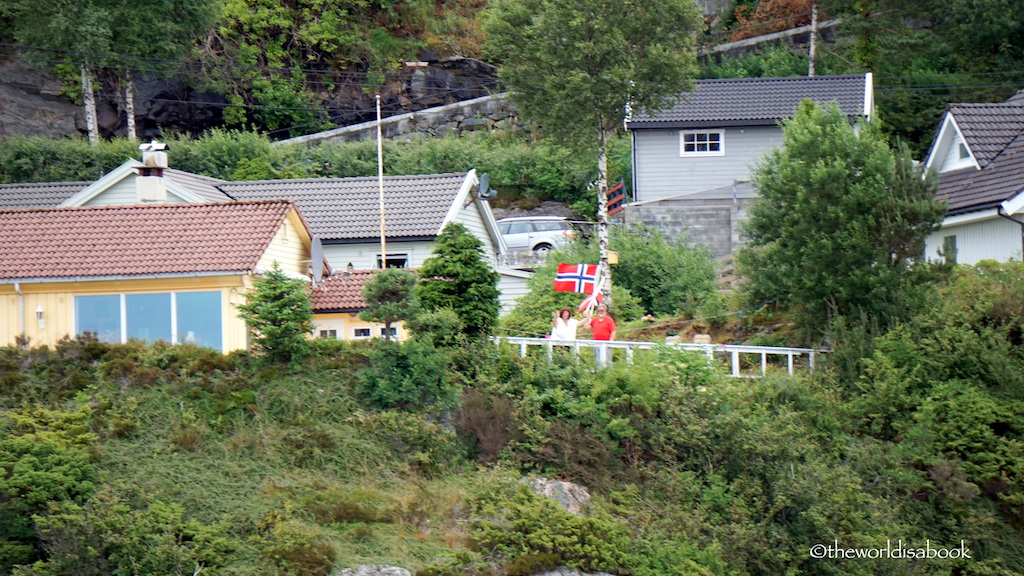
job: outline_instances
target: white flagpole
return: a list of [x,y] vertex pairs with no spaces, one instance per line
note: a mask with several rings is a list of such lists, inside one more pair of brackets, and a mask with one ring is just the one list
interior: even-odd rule
[[378,171],[379,195],[381,256],[380,268],[386,268],[386,244],[385,221],[384,187],[383,172],[382,124],[381,113],[380,95],[376,95],[377,131]]

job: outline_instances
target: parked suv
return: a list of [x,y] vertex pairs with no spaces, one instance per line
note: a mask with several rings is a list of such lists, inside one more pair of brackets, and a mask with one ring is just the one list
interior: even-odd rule
[[568,218],[553,216],[527,216],[525,217],[511,217],[498,220],[499,229],[507,245],[510,250],[547,250],[553,247],[560,247],[576,236]]

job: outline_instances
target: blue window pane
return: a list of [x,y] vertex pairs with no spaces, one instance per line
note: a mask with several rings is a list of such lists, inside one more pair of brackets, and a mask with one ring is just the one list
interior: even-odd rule
[[121,320],[120,295],[104,295],[100,296],[75,296],[75,330],[78,335],[88,331],[95,333],[98,339],[105,342],[118,343],[120,339]]
[[200,346],[219,350],[223,350],[222,339],[222,327],[221,296],[220,292],[192,292],[188,293],[177,293],[177,321],[179,342],[192,343]]
[[158,294],[126,294],[127,338],[151,342],[159,340],[172,342],[171,311],[171,293],[162,293]]

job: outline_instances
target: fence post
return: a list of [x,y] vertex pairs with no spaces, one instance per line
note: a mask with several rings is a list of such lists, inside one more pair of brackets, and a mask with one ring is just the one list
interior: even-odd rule
[[527,343],[525,342],[520,342],[520,353],[521,357],[525,357],[527,353]]
[[546,352],[547,358],[549,362],[552,360],[553,349],[552,344],[550,340],[545,341]]
[[791,351],[787,353],[787,367],[789,375],[793,375],[794,371],[794,356]]
[[733,350],[731,353],[732,374],[735,378],[740,376],[739,351]]
[[764,350],[761,353],[761,374],[763,377],[766,373],[766,367],[767,361],[766,363],[767,354]]
[[633,346],[631,345],[627,345],[626,350],[626,358],[627,364],[633,364]]

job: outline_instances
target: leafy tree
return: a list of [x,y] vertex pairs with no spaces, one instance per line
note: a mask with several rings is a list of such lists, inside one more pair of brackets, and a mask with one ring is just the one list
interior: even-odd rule
[[701,27],[695,4],[689,0],[668,0],[654,3],[635,0],[499,0],[492,5],[485,26],[489,52],[501,60],[500,75],[523,113],[539,123],[543,130],[561,140],[597,154],[598,233],[602,276],[611,279],[608,262],[607,199],[607,140],[621,125],[628,106],[639,111],[656,111],[689,87],[695,68],[695,31]]
[[375,273],[365,286],[362,292],[362,298],[366,301],[368,308],[360,313],[360,318],[367,321],[376,322],[383,322],[385,326],[385,339],[390,340],[391,326],[395,322],[411,320],[419,310],[414,294],[414,290],[417,279],[414,274],[404,269],[388,268]]
[[273,268],[262,277],[255,280],[253,292],[249,294],[247,302],[238,306],[239,314],[253,331],[253,347],[272,361],[284,363],[296,363],[309,354],[310,346],[308,335],[312,330],[312,305],[308,289],[304,281],[288,277],[275,261]]
[[449,223],[437,238],[433,257],[426,260],[420,270],[420,282],[414,290],[424,308],[429,311],[449,307],[455,311],[464,323],[466,334],[472,338],[488,336],[496,321],[500,308],[497,274],[484,258],[481,242],[459,223]]
[[846,316],[858,311],[889,318],[899,306],[914,270],[912,263],[922,253],[924,237],[937,226],[946,209],[933,199],[934,184],[912,160],[906,147],[890,148],[877,124],[867,123],[854,127],[835,105],[825,108],[805,100],[784,127],[783,147],[769,153],[754,171],[753,181],[762,199],[753,207],[746,231],[750,243],[736,255],[747,281],[746,292],[753,302],[777,299],[787,302],[820,326],[823,319],[835,313]]

